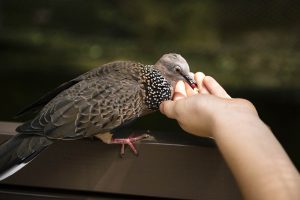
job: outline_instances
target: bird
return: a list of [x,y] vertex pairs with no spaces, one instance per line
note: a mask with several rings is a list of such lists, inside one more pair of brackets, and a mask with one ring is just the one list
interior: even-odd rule
[[138,118],[158,110],[160,105],[163,101],[172,99],[176,82],[182,80],[186,82],[194,89],[198,86],[191,75],[188,63],[180,54],[173,53],[169,53],[164,55],[153,65],[145,65],[138,62],[128,61],[114,61],[93,69],[69,81],[62,84],[52,91],[46,94],[32,104],[25,108],[17,114],[19,116],[31,112],[37,112],[36,116],[32,119],[22,124],[16,128],[17,134],[4,143],[0,147],[0,181],[5,179],[18,171],[31,161],[41,152],[49,146],[59,140],[74,140],[96,136],[106,143],[110,144],[115,143],[122,144],[121,154],[124,154],[124,144],[128,144],[134,153],[138,154],[133,144],[136,141],[149,137],[147,134],[136,137],[131,137],[122,139],[113,139],[111,134],[118,134],[113,131]]

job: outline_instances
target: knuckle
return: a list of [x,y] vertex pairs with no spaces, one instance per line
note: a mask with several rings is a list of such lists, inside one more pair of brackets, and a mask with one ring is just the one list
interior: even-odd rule
[[238,104],[239,104],[243,107],[250,110],[255,112],[256,113],[257,113],[256,109],[253,103],[246,99],[245,99],[240,98],[236,99]]

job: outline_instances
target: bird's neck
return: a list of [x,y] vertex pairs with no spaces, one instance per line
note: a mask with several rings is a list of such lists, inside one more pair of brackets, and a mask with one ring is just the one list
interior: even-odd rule
[[172,89],[171,85],[168,80],[166,80],[159,70],[155,68],[151,65],[147,65],[141,70],[142,76],[142,78],[146,94],[145,97],[145,102],[149,110],[158,110],[159,108],[160,103],[164,102],[163,101],[171,99],[172,95]]

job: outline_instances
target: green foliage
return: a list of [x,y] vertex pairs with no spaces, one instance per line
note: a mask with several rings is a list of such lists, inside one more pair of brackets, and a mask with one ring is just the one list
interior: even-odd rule
[[23,1],[11,0],[1,2],[0,9],[1,22],[0,27],[0,63],[1,69],[41,69],[50,70],[70,68],[72,70],[86,70],[110,61],[119,59],[134,60],[147,63],[154,63],[159,56],[168,52],[177,52],[182,54],[188,61],[195,72],[199,70],[216,77],[224,84],[236,87],[299,87],[300,63],[299,14],[298,10],[300,3],[292,1],[279,1],[262,2],[257,0],[253,1],[236,1],[226,2],[214,0],[192,1],[149,1],[140,1],[136,0],[128,1],[117,0],[109,1],[92,0],[88,1],[80,0],[65,0]]

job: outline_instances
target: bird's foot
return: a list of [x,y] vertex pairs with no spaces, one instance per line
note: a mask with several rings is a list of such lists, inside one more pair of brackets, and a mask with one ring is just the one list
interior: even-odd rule
[[121,144],[121,150],[120,154],[122,158],[123,157],[125,153],[125,145],[127,144],[135,155],[138,155],[138,152],[134,144],[134,143],[142,140],[151,138],[151,136],[147,134],[144,134],[136,137],[122,138],[118,139],[120,138],[113,139],[111,140],[111,144]]

